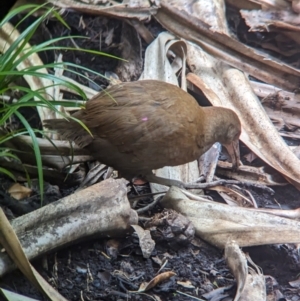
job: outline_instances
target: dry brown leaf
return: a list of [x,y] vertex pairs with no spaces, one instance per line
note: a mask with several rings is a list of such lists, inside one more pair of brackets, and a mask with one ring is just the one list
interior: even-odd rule
[[261,98],[265,98],[282,99],[295,101],[299,102],[300,100],[300,95],[296,93],[286,91],[269,84],[259,82],[251,80],[250,79],[250,84],[253,90],[257,96]]
[[30,196],[32,192],[32,190],[31,189],[19,184],[20,183],[14,183],[8,190],[7,192],[14,198],[17,200],[21,200],[22,199]]
[[111,28],[107,33],[104,41],[107,46],[110,46],[112,42],[114,35],[114,28]]
[[93,4],[89,0],[88,4],[72,0],[59,0],[61,1],[53,0],[47,0],[48,3],[51,3],[56,6],[65,9],[78,11],[83,13],[87,13],[97,15],[102,15],[117,18],[135,18],[139,20],[145,20],[149,19],[151,15],[157,11],[156,1],[138,0],[140,1],[123,1],[123,3],[119,3],[115,1],[107,1],[106,5]]
[[144,258],[149,258],[151,255],[155,247],[155,243],[153,239],[152,240],[150,232],[149,230],[145,230],[141,227],[138,225],[131,225],[131,226],[135,231],[138,236],[139,240],[139,244],[141,248],[143,255]]
[[[200,19],[202,15],[196,16],[182,10],[177,9],[166,2],[162,1],[155,17],[165,28],[176,35],[185,39],[199,46],[208,53],[216,58],[221,60],[265,82],[273,84],[281,88],[291,91],[298,88],[300,72],[299,70],[286,65],[271,57],[241,43],[222,32],[226,32],[226,24],[219,24],[218,32],[215,30],[211,30],[211,27]],[[199,0],[199,4],[206,4]],[[207,71],[206,66],[203,71]],[[217,67],[213,67],[215,72]]]
[[4,300],[13,301],[40,301],[36,299],[35,299],[19,294],[13,292],[2,288],[0,288],[0,291],[5,298],[7,298]]
[[141,284],[139,289],[138,292],[144,292],[154,287],[160,283],[176,275],[176,273],[169,271],[170,272],[165,272],[160,274],[153,278],[150,282]]
[[221,147],[220,143],[215,143],[212,147],[201,156],[198,161],[199,162],[200,178],[203,177],[205,178],[206,182],[212,182],[214,177],[221,149]]
[[[285,41],[275,41],[276,45],[274,45],[274,41],[272,42],[265,42],[261,43],[261,47],[268,50],[271,50],[278,53],[282,55],[282,56],[289,57],[293,56],[299,53],[300,51],[296,45],[293,45],[297,47],[292,48],[292,44],[291,46],[292,41],[286,37],[285,36]],[[292,49],[289,49],[289,45],[290,47]]]
[[[220,28],[220,24],[227,24],[226,16],[222,12],[224,8],[224,1],[203,1],[205,0],[200,1],[188,0],[190,1],[184,0],[166,0],[161,2],[163,2],[171,6],[176,9],[187,12],[191,16],[198,17],[196,16],[201,16],[201,20],[206,23],[210,25],[212,31],[218,30]],[[226,30],[227,32],[227,27]]]
[[300,243],[300,222],[293,220],[276,216],[271,214],[263,213],[256,209],[252,209],[239,207],[234,207],[210,201],[193,201],[189,199],[176,187],[171,187],[161,201],[162,206],[172,209],[184,215],[192,222],[195,227],[197,236],[220,248],[224,248],[228,240],[235,240],[240,247],[279,243]]
[[6,217],[1,207],[0,210],[0,244],[3,246],[10,257],[21,271],[35,287],[45,294],[46,294],[49,299],[55,301],[66,301],[66,299],[62,296],[51,286],[46,282],[29,262],[24,252],[16,234],[13,229]]
[[293,132],[300,129],[300,105],[298,100],[289,100],[285,98],[278,96],[276,97],[268,96],[261,101],[268,115],[278,130],[282,130],[285,129]]
[[139,35],[136,31],[134,27],[127,23],[123,21],[122,28],[121,39],[120,43],[122,44],[120,56],[123,59],[118,61],[118,65],[114,70],[120,80],[123,82],[135,81],[139,78],[143,70],[143,64],[144,62],[142,56],[142,44],[141,39]]
[[300,146],[297,146],[295,147],[292,146],[290,147],[294,154],[296,155],[299,160],[300,158]]
[[244,254],[236,243],[236,242],[232,240],[227,242],[225,247],[224,256],[228,266],[229,267],[237,282],[237,289],[234,301],[236,301],[240,300],[240,297],[244,289],[245,288],[248,271],[247,261]]
[[251,198],[246,196],[240,191],[235,190],[234,188],[230,188],[225,186],[216,186],[208,189],[218,192],[220,196],[224,199],[227,204],[232,206],[249,207],[257,207],[257,206],[256,202],[253,202]]
[[259,301],[263,301],[267,300],[266,289],[266,284],[265,277],[262,272],[259,266],[256,265],[252,260],[248,254],[246,254],[247,262],[253,266],[253,268],[248,266],[248,273],[245,287],[241,295],[240,300],[241,301],[252,301],[254,300]]
[[300,278],[297,279],[292,281],[289,281],[289,284],[291,287],[299,289],[300,287]]
[[[264,276],[261,272],[259,267],[256,265],[254,263],[249,256],[245,256],[238,246],[235,241],[229,241],[225,247],[225,258],[229,267],[231,270],[237,281],[237,289],[234,301],[266,301],[266,288]],[[255,269],[247,266],[247,261],[253,265]]]
[[177,284],[185,288],[190,289],[194,289],[195,287],[196,286],[192,285],[191,281],[187,280],[185,281],[177,281]]
[[249,153],[243,156],[243,157],[247,162],[252,163],[256,158],[257,160],[257,156],[252,152],[249,152]]
[[233,171],[231,163],[224,162],[222,161],[218,161],[217,176],[224,176],[238,180],[238,181],[251,183],[255,185],[256,184],[270,186],[286,185],[287,183],[283,177],[279,174],[275,172],[271,173],[266,173],[264,167],[257,167],[245,165],[241,165],[237,171]]
[[252,2],[257,4],[258,6],[259,4],[261,8],[268,9],[285,9],[290,7],[289,1],[281,0],[249,0]]
[[292,7],[293,11],[299,14],[300,12],[300,1],[298,0],[292,0]]
[[[232,0],[226,0],[225,3],[227,4],[231,4],[229,5],[238,9],[249,9],[247,10],[258,9],[262,7],[260,5],[255,3],[255,1],[250,0],[238,0],[240,1]],[[283,1],[285,0],[280,0]]]
[[262,212],[279,216],[287,218],[300,220],[300,208],[293,209],[287,210],[289,209],[273,209],[261,208],[257,208],[256,211],[258,212]]
[[292,48],[287,46],[287,43],[293,42],[300,43],[299,31],[300,29],[299,24],[300,16],[299,18],[300,6],[298,0],[291,2],[286,0],[284,9],[281,2],[277,1],[272,1],[274,5],[268,6],[263,6],[262,9],[250,10],[240,10],[241,14],[250,28],[250,31],[265,31],[267,32],[274,31],[278,32],[274,43],[264,42],[260,45],[264,48],[273,50],[285,56],[290,56],[299,52],[297,45]]
[[242,16],[245,20],[247,25],[250,27],[250,31],[270,31],[270,27],[274,29],[274,27],[286,30],[299,32],[300,30],[299,24],[300,20],[300,16],[293,11],[291,7],[288,7],[283,10],[281,9],[276,10],[272,9],[264,10],[251,10],[253,11],[242,10],[240,11]]

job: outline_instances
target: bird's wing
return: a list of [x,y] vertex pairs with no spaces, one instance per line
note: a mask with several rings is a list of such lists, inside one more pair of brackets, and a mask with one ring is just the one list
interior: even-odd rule
[[[83,112],[83,121],[91,130],[94,135],[109,141],[113,145],[118,147],[118,151],[128,153],[137,152],[149,148],[152,142],[155,142],[155,147],[164,151],[169,152],[168,147],[170,147],[171,141],[175,139],[177,144],[183,141],[188,142],[187,139],[195,139],[192,136],[195,131],[198,105],[192,97],[188,98],[186,93],[179,88],[169,84],[166,90],[166,84],[158,81],[149,80],[145,80],[142,85],[140,81],[114,86],[102,92],[96,97],[87,102],[86,108]],[[191,101],[187,106],[183,101]],[[181,132],[181,136],[177,135]]]

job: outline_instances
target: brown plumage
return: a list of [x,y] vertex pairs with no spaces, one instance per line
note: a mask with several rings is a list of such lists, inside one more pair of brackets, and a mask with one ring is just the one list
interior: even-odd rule
[[148,176],[152,174],[152,170],[166,166],[174,166],[186,163],[197,159],[217,141],[227,147],[236,168],[239,162],[238,140],[241,132],[241,124],[236,114],[231,110],[219,107],[200,107],[194,98],[175,85],[155,80],[144,80],[135,82],[124,83],[113,86],[96,95],[86,103],[86,108],[74,113],[73,117],[79,119],[91,130],[92,136],[79,124],[72,120],[59,119],[45,121],[45,126],[56,131],[65,139],[73,141],[80,146],[89,150],[92,156],[101,162],[113,167],[128,178],[139,175]]

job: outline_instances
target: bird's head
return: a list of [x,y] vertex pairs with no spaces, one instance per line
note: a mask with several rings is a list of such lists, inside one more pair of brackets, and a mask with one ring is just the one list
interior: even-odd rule
[[240,162],[239,139],[241,132],[241,123],[236,113],[232,110],[221,107],[209,107],[204,109],[207,111],[206,117],[210,120],[205,124],[209,124],[210,128],[207,131],[212,138],[212,143],[218,142],[222,144],[227,150],[231,158],[232,162],[232,168],[237,169]]

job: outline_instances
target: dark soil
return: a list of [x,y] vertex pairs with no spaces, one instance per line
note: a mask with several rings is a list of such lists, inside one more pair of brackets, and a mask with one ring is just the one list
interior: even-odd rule
[[[65,297],[69,300],[153,300],[150,296],[158,296],[163,300],[191,300],[191,298],[184,296],[180,292],[197,297],[221,287],[228,287],[224,294],[234,297],[235,287],[235,281],[227,266],[223,256],[223,251],[217,249],[198,239],[182,247],[174,247],[166,243],[158,242],[150,258],[144,260],[137,238],[134,234],[121,239],[97,239],[80,243],[50,254],[33,262],[33,264],[43,277]],[[289,282],[298,278],[300,265],[298,251],[295,245],[271,245],[247,248],[242,249],[248,253],[257,265],[261,267],[266,278],[268,291],[278,290],[283,297],[293,300],[300,300],[297,289],[290,288]],[[40,300],[46,300],[28,281],[19,271],[14,271],[0,280],[0,287]],[[144,294],[136,293],[141,283],[148,282],[156,276],[160,268],[159,263],[167,259],[167,263],[161,272],[173,271],[177,274]],[[276,190],[274,197],[278,200],[289,200],[289,204],[298,202],[299,192],[289,185]],[[272,197],[262,194],[257,191],[252,191],[257,201],[262,204],[271,203]],[[187,288],[182,286],[179,282],[189,283],[191,287]],[[156,213],[162,210],[159,205],[155,209]],[[154,215],[150,211],[149,216]],[[273,206],[277,203],[272,202]]]
[[[121,241],[124,246],[117,258],[109,259],[102,254],[107,253],[107,241],[95,241],[77,245],[48,256],[48,271],[41,268],[41,262],[35,261],[35,265],[44,277],[65,297],[69,300],[79,300],[82,293],[84,300],[152,300],[144,294],[131,293],[127,291],[137,291],[142,282],[147,282],[154,278],[160,267],[153,259],[143,259],[137,240],[132,237],[128,237]],[[176,276],[156,287],[146,294],[160,296],[162,300],[190,300],[180,294],[176,291],[180,291],[194,295],[197,287],[199,296],[214,288],[233,284],[233,279],[222,257],[222,252],[204,244],[200,248],[189,245],[177,251],[170,249],[169,246],[157,244],[153,256],[161,260],[165,258],[169,261],[163,271],[174,271]],[[5,280],[6,285],[1,284],[2,287],[41,299],[41,295],[33,290],[28,291],[30,285],[18,271],[7,276]],[[185,289],[177,284],[177,281],[190,281],[195,289]]]
[[[192,300],[179,292],[204,299],[202,295],[215,289],[223,287],[229,287],[223,294],[224,299],[228,295],[232,298],[235,292],[235,281],[224,260],[222,251],[215,248],[198,239],[180,248],[175,248],[165,243],[158,242],[152,255],[148,260],[143,258],[137,239],[133,234],[121,239],[112,240],[102,239],[96,239],[68,247],[34,261],[33,264],[46,280],[58,290],[67,300],[153,300],[154,295],[159,300]],[[40,29],[42,34],[38,34],[34,38],[74,35],[88,35],[89,39],[76,41],[80,47],[105,51],[114,55],[120,55],[120,32],[123,21],[91,16],[84,16],[72,12],[64,16],[71,29],[67,29],[55,21],[50,21]],[[249,248],[242,250],[249,253],[254,262],[261,267],[266,277],[268,291],[277,291],[278,300],[300,300],[300,290],[290,287],[289,282],[297,279],[300,267],[299,256],[295,245],[272,245]],[[276,194],[272,195],[259,189],[251,190],[259,206],[277,208],[279,204],[288,208],[297,208],[300,194],[292,185],[274,188]],[[76,62],[92,69],[96,68],[98,72],[114,71],[118,61],[102,57],[78,52],[64,51],[64,61]],[[45,299],[23,276],[19,271],[15,271],[0,279],[0,286],[18,293],[41,300]],[[160,268],[159,261],[168,260],[162,272],[173,271],[177,274],[146,293],[141,294],[136,292],[142,282],[147,282],[155,277]],[[56,200],[73,191],[76,187],[68,190],[60,187],[55,194],[50,188],[45,197],[45,204]],[[2,180],[0,190],[0,199],[7,213],[11,211],[11,216],[18,215],[11,206],[3,201],[8,198],[5,194],[5,190],[8,184]],[[110,45],[99,46],[100,34],[103,41],[110,29],[114,29],[113,39]],[[90,74],[97,84],[100,90],[108,84],[103,78]],[[153,21],[147,25],[155,36],[162,29]],[[45,62],[52,62],[56,52],[44,53],[42,58]],[[33,209],[39,207],[39,196],[37,192],[31,199]],[[117,252],[112,252],[110,247],[113,243],[118,245]],[[190,288],[184,287],[178,282],[190,282]],[[79,24],[81,16],[86,26],[84,30]],[[84,84],[89,83],[75,75],[76,80]],[[157,205],[154,212],[159,212],[163,209]],[[67,39],[63,44],[69,46],[73,46]],[[153,212],[149,212],[147,216],[151,216]]]

